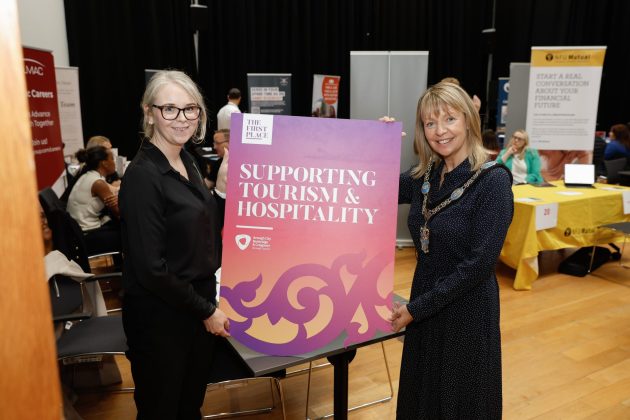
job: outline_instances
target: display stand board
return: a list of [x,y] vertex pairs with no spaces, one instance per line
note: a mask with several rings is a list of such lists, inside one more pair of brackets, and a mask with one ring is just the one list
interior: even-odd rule
[[[400,167],[403,172],[417,164],[417,157],[414,152],[413,145],[418,100],[427,87],[429,53],[425,51],[350,51],[351,74],[350,79],[350,114],[352,119],[377,119],[385,115],[390,116],[403,123],[403,130],[407,135],[402,141],[400,158]],[[409,204],[401,204],[399,208],[397,222],[397,246],[413,246],[407,223]]]
[[275,74],[247,73],[249,97],[250,113],[255,114],[291,115],[291,74]]
[[46,187],[52,187],[59,196],[65,187],[63,176],[65,172],[57,96],[54,60],[51,51],[25,47],[23,48],[25,72],[27,87],[27,96],[29,104],[33,151],[34,150],[38,189],[42,190]]

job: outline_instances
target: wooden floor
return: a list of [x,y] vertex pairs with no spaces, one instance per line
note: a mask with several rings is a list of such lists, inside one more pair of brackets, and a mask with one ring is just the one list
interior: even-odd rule
[[[530,292],[512,290],[514,271],[500,264],[497,268],[500,284],[502,313],[504,419],[630,419],[630,270],[625,269],[616,262],[610,262],[583,279],[556,273],[557,264],[568,254],[561,252],[548,252],[540,256],[541,275]],[[350,406],[387,396],[389,388],[380,344],[360,349],[350,367]],[[271,404],[270,384],[266,381],[254,381],[244,386],[215,388],[208,391],[204,410],[206,414],[239,409],[250,409]],[[94,420],[122,420],[136,418],[132,394],[81,394],[75,405],[82,418]],[[332,412],[332,367],[324,367],[314,372],[311,388],[309,417],[314,418]],[[304,418],[307,385],[305,374],[298,374],[281,380],[288,420]],[[415,259],[412,249],[396,250],[396,268],[395,291],[406,298],[409,294]],[[350,414],[351,419],[393,419],[395,415],[395,395],[392,401],[356,411]],[[402,346],[400,340],[390,340],[384,344],[396,394]],[[131,384],[128,362],[123,358],[117,358],[124,384]],[[270,414],[245,417],[252,419],[281,419],[281,412],[278,405]],[[630,264],[629,251],[622,262]]]

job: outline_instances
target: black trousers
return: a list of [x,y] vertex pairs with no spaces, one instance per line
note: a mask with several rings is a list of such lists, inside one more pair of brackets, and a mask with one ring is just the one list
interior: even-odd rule
[[202,321],[172,308],[155,296],[134,296],[126,295],[123,304],[123,322],[129,349],[127,353],[135,386],[134,397],[138,411],[137,420],[171,419],[184,420],[201,418],[200,409],[204,399],[217,338],[205,330]]

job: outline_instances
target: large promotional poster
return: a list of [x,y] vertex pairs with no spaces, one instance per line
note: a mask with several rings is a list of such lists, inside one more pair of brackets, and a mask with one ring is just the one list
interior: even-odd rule
[[541,150],[575,150],[592,151],[594,141],[601,76],[606,47],[532,47],[526,124],[531,147]]
[[339,94],[340,76],[336,76],[315,74],[313,80],[312,113],[310,114],[314,117],[327,118],[336,118],[337,116]]
[[255,114],[291,115],[291,74],[275,74],[247,73],[250,108],[250,113]]
[[389,316],[392,303],[401,123],[245,114],[234,114],[232,119],[229,170],[220,297],[220,307],[229,316],[232,336],[253,350],[270,355],[298,355],[313,351],[340,339],[345,346],[371,339],[377,331],[390,331]]
[[23,47],[26,81],[31,123],[32,141],[35,160],[38,189],[52,186],[57,182],[61,182],[65,167],[63,156],[63,148],[59,118],[54,61],[52,52]]

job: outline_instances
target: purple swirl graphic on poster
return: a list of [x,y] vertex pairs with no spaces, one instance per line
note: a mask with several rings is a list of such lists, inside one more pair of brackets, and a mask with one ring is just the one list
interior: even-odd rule
[[[377,289],[379,276],[387,266],[393,262],[386,253],[380,253],[367,262],[365,252],[354,254],[348,254],[337,257],[329,268],[320,264],[299,264],[288,269],[279,278],[263,302],[255,306],[251,305],[265,279],[260,274],[254,280],[240,282],[232,288],[223,286],[221,290],[221,300],[225,299],[236,313],[247,320],[243,322],[230,321],[231,334],[239,341],[252,349],[262,353],[281,356],[302,354],[316,350],[330,343],[346,332],[345,346],[371,339],[377,330],[388,331],[391,325],[379,314],[377,307],[391,308],[392,294],[380,296]],[[267,316],[273,326],[283,319],[297,326],[297,334],[287,343],[271,343],[250,335],[248,331],[254,319]],[[320,299],[326,295],[333,303],[333,313],[328,323],[315,334],[309,336],[305,325],[317,317],[321,310]],[[289,289],[297,281],[306,277],[320,279],[325,285],[316,287],[306,286],[300,288],[294,295],[300,308],[290,302]],[[347,292],[341,277],[350,274],[354,279],[351,287]],[[365,324],[353,321],[354,316],[361,308],[365,316]]]

